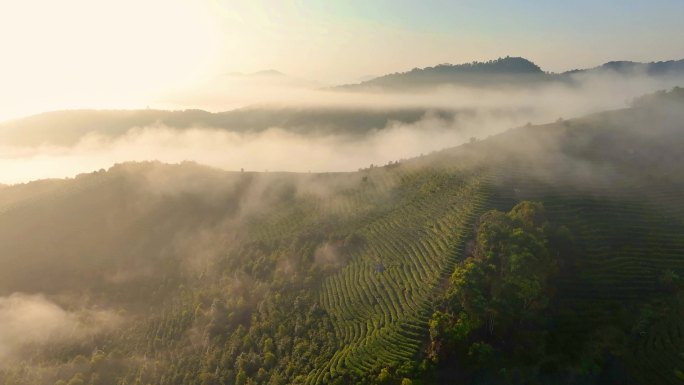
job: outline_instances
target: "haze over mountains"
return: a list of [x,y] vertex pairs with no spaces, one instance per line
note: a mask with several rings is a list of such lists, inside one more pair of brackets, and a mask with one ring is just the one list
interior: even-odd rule
[[[195,161],[228,170],[315,171],[350,171],[373,164],[382,164],[464,143],[472,137],[481,138],[530,122],[539,123],[627,106],[632,99],[649,92],[684,84],[682,61],[643,64],[622,62],[613,62],[591,69],[556,74],[546,73],[527,59],[507,57],[488,62],[451,66],[445,65],[385,76],[351,87],[323,88],[305,86],[283,74],[270,72],[227,77],[230,83],[217,82],[214,87],[224,87],[234,96],[244,101],[252,95],[267,95],[262,103],[222,112],[210,112],[198,109],[176,110],[76,110],[51,112],[0,123],[0,166],[9,171],[0,176],[0,183],[23,182],[37,178],[71,176],[130,160]],[[207,97],[215,101],[224,100],[220,91]],[[293,151],[281,152],[277,143],[284,144]],[[192,97],[199,105],[203,99]],[[236,81],[243,84],[233,90]]]

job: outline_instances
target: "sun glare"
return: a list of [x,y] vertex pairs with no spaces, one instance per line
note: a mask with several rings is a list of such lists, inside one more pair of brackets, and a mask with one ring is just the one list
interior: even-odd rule
[[152,103],[165,92],[186,85],[212,71],[217,62],[221,36],[206,4],[201,2],[151,0],[147,1],[124,0],[115,2],[81,0],[53,1],[28,0],[24,1],[4,1],[0,3],[0,47],[2,54],[0,77],[0,120],[47,110],[71,108],[109,108],[140,107]]

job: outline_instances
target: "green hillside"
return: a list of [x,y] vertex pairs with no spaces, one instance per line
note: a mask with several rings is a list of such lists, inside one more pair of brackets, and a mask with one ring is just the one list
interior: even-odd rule
[[[223,172],[194,164],[127,163],[72,179],[40,181],[0,188],[0,297],[17,298],[15,293],[38,294],[77,317],[76,325],[98,325],[68,338],[35,340],[32,345],[0,350],[0,384],[240,384],[325,384],[498,383],[675,384],[684,382],[683,292],[684,254],[684,100],[679,89],[639,100],[633,107],[545,125],[520,127],[494,137],[402,162],[351,173],[308,174]],[[525,279],[525,275],[507,275],[505,261],[518,254],[524,263],[529,256],[512,240],[533,240],[537,251],[553,259],[554,268],[540,278],[549,289],[529,307],[506,297],[505,278]],[[484,298],[478,306],[499,311],[457,338],[443,337],[457,332],[464,317],[475,317],[460,271],[499,252],[500,267],[483,267],[497,273],[469,288]],[[527,226],[521,207],[543,207],[544,223]],[[494,243],[485,232],[489,219],[503,217],[502,238]],[[88,318],[95,309],[116,314],[116,326]],[[443,313],[441,333],[437,333],[436,315]],[[519,250],[511,255],[495,250]]]

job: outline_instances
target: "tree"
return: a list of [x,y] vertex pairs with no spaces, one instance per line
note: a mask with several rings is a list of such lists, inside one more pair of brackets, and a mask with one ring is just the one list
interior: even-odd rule
[[377,380],[379,384],[386,384],[390,382],[392,376],[391,375],[388,369],[389,368],[382,368],[379,373],[377,379]]
[[[428,353],[435,363],[448,351],[459,356],[462,361],[469,362],[472,368],[482,368],[490,366],[496,358],[498,350],[518,346],[526,350],[520,355],[539,354],[536,350],[521,347],[542,346],[542,355],[544,343],[537,340],[545,319],[545,312],[554,293],[553,284],[558,268],[558,252],[552,252],[552,248],[559,247],[567,234],[548,223],[543,204],[525,201],[517,205],[508,213],[493,210],[481,215],[475,234],[475,244],[472,255],[457,265],[450,279],[450,284],[445,296],[445,308],[434,313],[429,324],[431,343]],[[501,341],[508,341],[508,346]]]
[[240,369],[237,374],[236,377],[235,381],[235,385],[245,385],[247,381],[248,378],[247,375],[244,370]]

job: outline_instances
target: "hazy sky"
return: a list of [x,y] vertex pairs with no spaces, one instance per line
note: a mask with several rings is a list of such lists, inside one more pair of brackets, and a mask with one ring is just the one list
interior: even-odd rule
[[546,70],[559,71],[620,59],[644,61],[684,58],[683,0],[548,1],[516,0],[411,1],[393,0],[288,1],[242,0],[0,0],[0,119],[51,109],[86,107],[142,107],[156,103],[169,93],[226,72],[276,69],[298,77],[332,83],[353,81],[368,75],[376,75],[447,62],[456,63],[490,59],[508,55],[528,57]]

